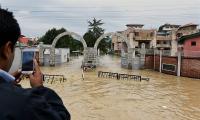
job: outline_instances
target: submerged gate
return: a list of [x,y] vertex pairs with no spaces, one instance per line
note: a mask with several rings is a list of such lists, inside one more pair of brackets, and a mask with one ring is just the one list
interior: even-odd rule
[[[87,47],[87,45],[85,41],[82,36],[79,35],[73,32],[66,31],[66,32],[59,34],[54,40],[52,44],[51,46],[50,44],[50,65],[53,66],[55,65],[55,46],[58,40],[62,37],[66,35],[71,35],[71,36],[76,38],[82,42],[84,48],[83,55],[84,53],[83,63],[81,64],[90,63],[96,66],[100,65],[99,64],[98,56],[98,52],[97,48],[100,42],[104,38],[108,36],[112,36],[114,35],[119,37],[123,40],[122,41],[126,43],[128,48],[128,53],[121,53],[121,65],[123,68],[134,69],[138,69],[142,67],[144,63],[145,53],[145,45],[140,51],[140,56],[136,56],[138,55],[136,53],[138,52],[137,49],[132,47],[128,39],[123,35],[119,33],[116,33],[112,32],[104,34],[98,38],[94,46],[95,47]],[[43,52],[45,47],[44,46],[46,45],[41,45],[40,52],[40,59],[42,63],[43,61]]]

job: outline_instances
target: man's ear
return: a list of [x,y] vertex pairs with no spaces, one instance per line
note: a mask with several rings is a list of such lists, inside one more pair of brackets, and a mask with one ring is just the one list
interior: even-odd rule
[[13,44],[9,41],[3,46],[2,46],[1,50],[1,54],[2,58],[7,59],[9,59],[10,55],[13,51]]

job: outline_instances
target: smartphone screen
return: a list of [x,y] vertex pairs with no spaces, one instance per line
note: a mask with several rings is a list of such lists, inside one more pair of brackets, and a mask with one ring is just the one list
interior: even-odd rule
[[34,51],[23,51],[22,64],[22,73],[24,70],[24,72],[28,71],[26,72],[32,72],[33,70],[33,66],[34,66],[33,62],[34,56]]

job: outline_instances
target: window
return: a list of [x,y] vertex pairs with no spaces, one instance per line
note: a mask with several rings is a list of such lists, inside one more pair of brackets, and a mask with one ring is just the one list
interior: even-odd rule
[[176,65],[172,64],[170,64],[162,63],[162,70],[166,71],[175,72],[176,72]]
[[158,42],[157,40],[157,44],[160,44],[159,40]]
[[164,40],[163,44],[167,44],[166,40],[165,42]]
[[191,44],[191,46],[196,46],[196,41],[192,41]]
[[135,36],[139,36],[139,32],[135,32]]

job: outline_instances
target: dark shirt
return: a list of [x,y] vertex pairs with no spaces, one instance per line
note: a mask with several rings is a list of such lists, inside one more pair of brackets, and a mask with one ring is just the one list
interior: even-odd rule
[[60,97],[52,90],[48,88],[44,87],[42,87],[26,89],[16,86],[14,84],[7,82],[2,78],[0,76],[0,120],[70,120],[70,115],[69,113],[64,106],[62,101]]

